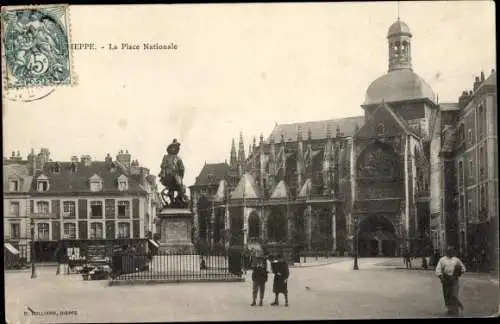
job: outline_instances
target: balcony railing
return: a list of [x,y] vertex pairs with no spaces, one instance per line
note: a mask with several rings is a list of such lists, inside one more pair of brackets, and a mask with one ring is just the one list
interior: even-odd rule
[[58,215],[56,213],[50,212],[36,212],[31,214],[31,217],[36,218],[58,218]]

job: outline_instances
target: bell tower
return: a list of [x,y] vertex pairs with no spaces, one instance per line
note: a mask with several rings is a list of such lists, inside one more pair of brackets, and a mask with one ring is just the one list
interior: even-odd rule
[[401,21],[398,16],[398,20],[390,26],[387,37],[388,41],[389,55],[389,72],[397,70],[407,69],[412,70],[411,55],[411,41],[412,35],[409,28],[407,24]]

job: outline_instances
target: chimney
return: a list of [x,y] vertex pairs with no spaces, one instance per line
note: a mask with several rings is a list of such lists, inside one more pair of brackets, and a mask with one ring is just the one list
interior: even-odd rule
[[110,154],[108,152],[105,158],[105,162],[109,164],[112,162],[112,158]]
[[478,88],[480,84],[480,80],[479,77],[475,77],[475,80],[473,86],[473,91],[476,91]]
[[90,166],[91,162],[91,158],[90,155],[82,155],[81,158],[81,164],[85,166]]
[[481,83],[485,81],[485,76],[484,71],[481,71],[481,74],[480,79]]
[[128,169],[131,165],[131,156],[128,152],[128,150],[126,150],[124,154],[123,150],[120,150],[119,154],[116,156],[116,160],[124,167]]

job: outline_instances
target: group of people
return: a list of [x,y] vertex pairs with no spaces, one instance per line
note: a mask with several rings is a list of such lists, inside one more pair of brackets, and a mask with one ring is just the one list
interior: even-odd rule
[[282,253],[275,255],[271,255],[267,257],[260,255],[253,257],[252,268],[252,302],[251,306],[257,306],[257,295],[259,295],[259,306],[263,306],[263,302],[266,284],[268,280],[269,267],[274,275],[273,284],[273,292],[275,295],[275,300],[270,304],[273,306],[279,306],[279,294],[283,294],[285,299],[285,306],[289,307],[287,283],[290,274],[288,264],[284,259]]

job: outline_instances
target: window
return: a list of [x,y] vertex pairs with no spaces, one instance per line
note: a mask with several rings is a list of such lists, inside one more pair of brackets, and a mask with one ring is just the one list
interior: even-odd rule
[[458,176],[459,184],[458,182],[459,186],[460,187],[464,185],[464,181],[463,166],[463,161],[459,161],[458,172],[459,172]]
[[49,240],[49,224],[47,223],[40,223],[37,225],[38,233],[38,240],[45,240],[45,241]]
[[64,201],[63,204],[63,217],[75,217],[76,213],[76,205],[74,201]]
[[473,162],[472,160],[469,160],[469,178],[473,178],[474,171],[473,168],[474,167]]
[[49,182],[46,180],[39,180],[37,184],[38,191],[40,192],[44,192],[48,190],[49,186]]
[[459,143],[461,143],[465,140],[465,136],[464,125],[462,124],[460,124],[459,129]]
[[119,201],[118,204],[118,217],[121,217],[128,218],[130,214],[129,211],[130,210],[129,205],[129,201]]
[[54,166],[53,172],[56,174],[59,174],[61,170],[60,165],[56,163]]
[[9,182],[9,189],[11,192],[15,192],[19,191],[19,182],[16,180],[14,180]]
[[484,174],[484,161],[485,163],[484,156],[484,150],[482,144],[479,149],[479,171],[481,178]]
[[481,211],[487,208],[487,203],[486,194],[485,185],[481,185],[480,192],[480,209]]
[[63,234],[63,238],[66,239],[76,239],[76,224],[72,223],[64,223]]
[[468,140],[471,145],[472,143],[472,130],[470,129],[468,129]]
[[124,191],[128,190],[128,181],[126,180],[120,180],[119,183],[119,189],[120,191]]
[[376,128],[376,135],[379,136],[383,136],[385,132],[384,126],[383,124],[379,124]]
[[49,203],[46,201],[39,201],[36,203],[36,207],[37,213],[46,215],[49,214]]
[[469,217],[470,218],[474,218],[474,216],[472,204],[472,200],[468,200],[467,213]]
[[20,224],[18,223],[12,223],[10,227],[11,227],[11,239],[20,239],[21,234],[20,236],[21,231],[20,228]]
[[20,206],[19,202],[11,202],[10,205],[10,214],[15,217],[19,217],[20,215]]
[[102,191],[102,181],[98,180],[100,181],[92,181],[90,184],[90,189],[93,193],[94,192]]
[[465,221],[465,199],[464,195],[461,195],[460,198],[460,221]]
[[118,238],[130,238],[130,224],[128,223],[119,223],[118,226]]
[[102,201],[91,201],[90,205],[91,217],[98,218],[103,216],[103,206]]
[[478,109],[478,123],[477,128],[478,126],[478,132],[481,137],[481,139],[484,134],[485,130],[485,121],[484,106],[482,105],[480,105]]
[[104,224],[95,222],[90,224],[90,233],[89,238],[92,239],[102,239],[103,237],[103,225]]

